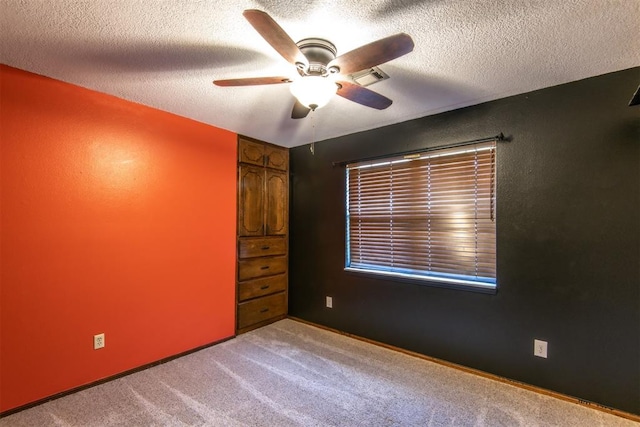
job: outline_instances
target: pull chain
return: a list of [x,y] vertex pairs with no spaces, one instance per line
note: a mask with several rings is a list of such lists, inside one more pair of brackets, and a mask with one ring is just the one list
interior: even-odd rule
[[315,155],[315,130],[314,111],[311,111],[312,134],[312,140],[310,146],[310,151],[312,155]]

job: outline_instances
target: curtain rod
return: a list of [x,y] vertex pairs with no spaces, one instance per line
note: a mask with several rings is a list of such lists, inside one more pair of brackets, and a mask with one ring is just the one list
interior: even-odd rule
[[461,142],[435,147],[426,148],[394,153],[375,156],[331,163],[334,166],[346,166],[347,164],[368,161],[381,159],[391,157],[416,154],[421,153],[443,149],[452,148],[492,141],[502,141],[506,140],[502,132],[500,134],[495,136]]

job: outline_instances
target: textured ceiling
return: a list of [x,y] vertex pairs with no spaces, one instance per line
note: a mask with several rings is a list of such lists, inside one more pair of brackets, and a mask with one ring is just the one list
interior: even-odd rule
[[[499,98],[640,65],[640,0],[392,0],[364,1],[342,0],[259,0],[0,0],[0,62],[5,64],[130,100],[263,140],[290,147],[365,130]],[[262,9],[271,15],[295,42],[306,37],[323,37],[335,43],[339,55],[367,43],[402,31],[411,35],[416,45],[412,53],[379,66],[391,78],[368,87],[395,101],[389,108],[381,111],[362,106],[337,96],[325,107],[298,121],[290,118],[293,99],[287,84],[247,87],[216,87],[211,80],[295,73],[293,67],[277,54],[241,15],[244,9]]]

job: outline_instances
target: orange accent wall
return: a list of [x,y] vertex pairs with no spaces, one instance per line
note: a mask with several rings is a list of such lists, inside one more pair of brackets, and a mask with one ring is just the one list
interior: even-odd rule
[[[1,165],[0,411],[4,411],[234,335],[236,176],[236,134],[127,101],[9,67],[0,65]],[[93,351],[93,334],[105,333],[106,348]]]

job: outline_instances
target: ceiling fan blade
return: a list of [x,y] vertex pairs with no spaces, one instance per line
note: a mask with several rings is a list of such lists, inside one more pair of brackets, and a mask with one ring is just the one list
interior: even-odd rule
[[265,77],[243,78],[234,79],[218,80],[214,80],[213,83],[218,86],[241,86],[264,85],[273,84],[290,83],[291,79],[287,77],[280,76],[276,77]]
[[294,65],[303,64],[305,68],[308,66],[308,60],[296,44],[282,28],[266,13],[262,11],[254,9],[248,9],[243,12],[243,15],[260,35],[283,57],[289,62]]
[[299,119],[303,118],[307,116],[311,110],[302,104],[296,99],[293,108],[291,116],[292,119]]
[[385,109],[391,105],[393,101],[388,98],[362,86],[346,81],[339,81],[340,88],[336,91],[339,96],[360,104],[366,106],[380,110]]
[[341,55],[330,62],[327,67],[330,68],[336,65],[340,70],[341,74],[346,75],[379,65],[404,55],[412,51],[414,47],[414,43],[410,36],[404,33],[400,33],[376,41],[360,47]]

